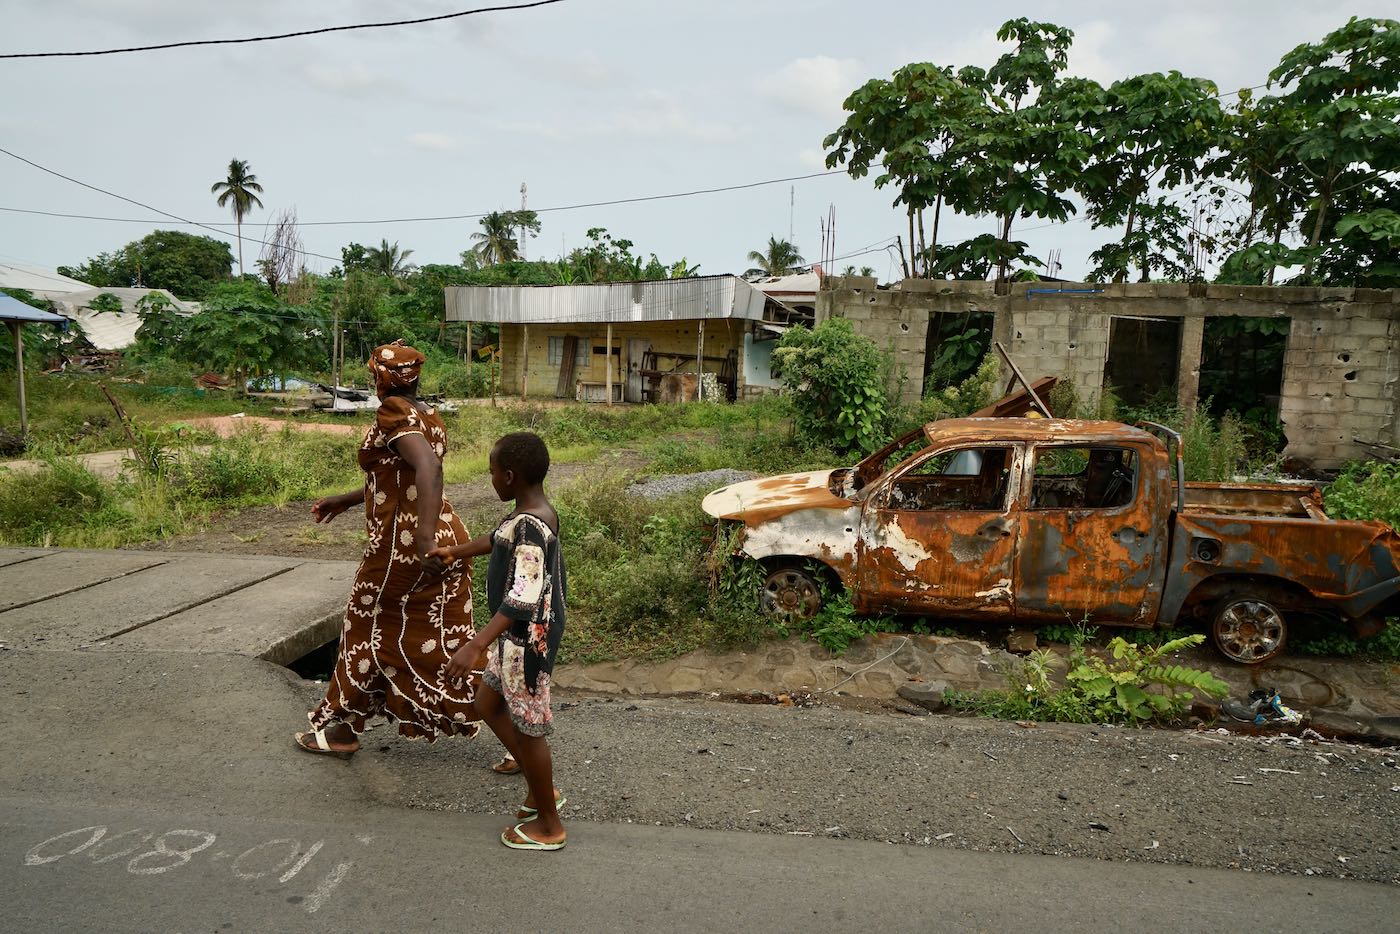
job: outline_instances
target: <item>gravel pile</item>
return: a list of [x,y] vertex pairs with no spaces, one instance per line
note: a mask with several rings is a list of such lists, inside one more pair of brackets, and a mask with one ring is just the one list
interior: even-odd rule
[[712,490],[733,483],[754,479],[754,474],[732,469],[722,469],[696,473],[657,476],[630,486],[628,491],[647,499],[658,499],[698,489]]

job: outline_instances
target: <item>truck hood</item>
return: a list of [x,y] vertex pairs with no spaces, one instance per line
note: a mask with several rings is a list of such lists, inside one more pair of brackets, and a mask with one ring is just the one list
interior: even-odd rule
[[715,518],[742,520],[751,525],[797,510],[816,508],[845,509],[851,505],[850,501],[833,494],[830,489],[833,470],[788,474],[728,485],[711,493],[701,503],[706,513]]

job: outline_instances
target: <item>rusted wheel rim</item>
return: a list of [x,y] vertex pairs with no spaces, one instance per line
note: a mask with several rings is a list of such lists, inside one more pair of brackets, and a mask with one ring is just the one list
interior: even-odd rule
[[1215,623],[1216,640],[1222,652],[1234,660],[1247,663],[1266,660],[1276,654],[1282,646],[1286,624],[1277,610],[1268,603],[1255,600],[1239,600],[1220,610]]
[[809,575],[795,569],[783,569],[770,574],[765,582],[761,595],[761,603],[765,610],[781,618],[794,619],[805,619],[816,615],[821,606],[821,594],[818,586]]

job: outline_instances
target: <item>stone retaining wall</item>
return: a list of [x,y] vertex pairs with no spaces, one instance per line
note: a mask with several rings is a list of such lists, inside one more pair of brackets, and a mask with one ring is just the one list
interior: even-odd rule
[[[682,693],[839,692],[891,701],[902,684],[939,681],[958,691],[1006,688],[1006,674],[1018,657],[972,639],[886,633],[860,639],[839,657],[813,642],[792,639],[765,643],[744,651],[721,653],[700,650],[659,664],[627,660],[586,665],[560,665],[553,680],[560,687],[629,695],[660,695]],[[1231,685],[1233,695],[1243,697],[1256,687],[1279,687],[1286,701],[1308,710],[1367,717],[1400,715],[1400,665],[1306,658],[1285,658],[1272,665],[1254,668],[1228,663],[1207,647],[1183,654],[1182,664],[1210,670]]]

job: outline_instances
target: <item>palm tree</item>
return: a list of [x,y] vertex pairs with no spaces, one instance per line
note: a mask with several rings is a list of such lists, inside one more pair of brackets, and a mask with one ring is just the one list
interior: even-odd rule
[[415,267],[405,261],[414,252],[412,249],[400,250],[397,240],[391,246],[386,239],[382,239],[380,247],[371,247],[366,254],[368,268],[377,274],[399,281]]
[[219,194],[217,205],[222,208],[231,204],[237,227],[240,276],[244,274],[241,237],[241,222],[244,216],[250,212],[254,206],[261,208],[263,204],[256,195],[264,190],[250,170],[248,164],[245,160],[232,159],[229,164],[227,179],[212,184],[210,192]]
[[804,265],[804,259],[795,245],[788,241],[771,236],[764,251],[751,251],[748,255],[747,259],[769,276],[780,276],[790,274],[795,268]]
[[517,222],[513,212],[496,211],[483,216],[479,222],[484,230],[472,234],[471,238],[477,241],[473,248],[477,255],[488,265],[519,259],[519,243],[516,237]]

